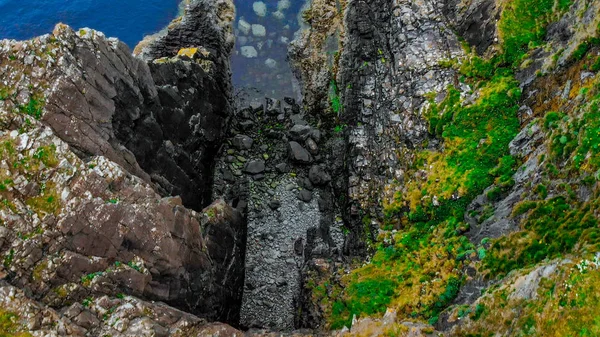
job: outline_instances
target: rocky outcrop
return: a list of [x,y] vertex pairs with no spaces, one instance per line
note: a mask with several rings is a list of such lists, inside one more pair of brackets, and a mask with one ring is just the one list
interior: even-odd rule
[[[6,282],[23,290],[29,298],[60,311],[74,303],[84,303],[86,299],[123,294],[162,302],[211,321],[238,323],[244,275],[246,225],[244,215],[222,201],[212,202],[212,178],[216,153],[221,144],[226,124],[232,112],[228,60],[231,47],[230,22],[234,7],[225,0],[214,7],[206,1],[194,1],[189,5],[181,23],[167,31],[167,38],[155,40],[147,46],[148,50],[159,50],[159,45],[170,46],[159,59],[133,57],[123,43],[92,30],[83,29],[76,32],[64,25],[57,25],[53,33],[28,41],[1,41],[0,46],[0,137],[2,141],[0,163],[2,183],[0,187],[0,253],[4,260],[0,274]],[[168,38],[173,30],[182,37],[176,49],[176,40]],[[100,325],[90,323],[89,331],[100,331]]]
[[[598,6],[575,1],[567,5],[534,3],[531,11],[543,13],[545,22],[535,21],[540,36],[534,44],[532,36],[518,42],[521,54],[518,60],[503,61],[503,53],[516,53],[503,41],[520,27],[526,3],[487,1],[409,1],[342,1],[345,10],[341,58],[329,69],[335,95],[323,96],[325,61],[310,56],[311,47],[324,52],[323,46],[317,43],[305,50],[302,38],[290,52],[305,82],[305,105],[320,113],[339,112],[339,117],[328,121],[331,128],[344,131],[343,169],[332,174],[332,186],[338,186],[338,197],[349,197],[343,208],[344,224],[350,229],[344,252],[352,256],[374,247],[370,243],[379,238],[377,267],[362,269],[384,273],[386,268],[394,268],[395,258],[416,252],[404,247],[419,241],[422,235],[430,235],[447,213],[440,196],[430,195],[424,185],[411,196],[406,186],[421,181],[434,185],[442,181],[451,170],[433,176],[435,160],[432,154],[444,156],[453,150],[441,131],[432,130],[431,109],[447,99],[450,88],[456,92],[461,106],[474,105],[486,92],[480,88],[489,83],[494,75],[514,76],[516,87],[523,90],[523,96],[508,95],[516,101],[515,114],[510,116],[521,123],[500,153],[515,160],[515,172],[502,182],[500,178],[475,194],[466,196],[458,189],[447,194],[446,202],[467,203],[466,210],[454,218],[462,225],[448,228],[446,234],[470,240],[472,248],[462,255],[451,256],[461,267],[454,270],[465,280],[453,303],[452,312],[460,318],[466,306],[472,304],[491,283],[480,266],[494,260],[489,258],[482,262],[488,249],[499,255],[499,250],[530,254],[528,263],[541,262],[530,256],[554,244],[548,238],[557,233],[531,234],[535,221],[531,216],[551,210],[555,202],[595,224],[598,216],[590,216],[597,195],[597,179],[592,179],[596,166],[584,163],[573,172],[572,163],[592,159],[596,150],[584,149],[585,155],[569,152],[587,141],[580,137],[586,127],[570,120],[581,120],[593,95],[588,94],[596,80],[598,31],[588,27],[597,27]],[[369,286],[369,275],[356,274],[343,278],[344,272],[335,271],[348,265],[321,261],[306,264],[301,320],[304,326],[318,326],[321,314],[331,315],[330,296],[351,285],[350,316],[361,307],[361,300],[376,296],[377,290],[359,288]],[[308,12],[310,34],[304,36],[305,41],[313,34],[312,41],[323,41],[336,34],[319,29],[319,19],[313,19],[315,12]],[[395,285],[399,302],[404,302],[412,282],[404,280]],[[519,240],[525,238],[544,245],[523,253]],[[315,63],[311,68],[302,68],[301,56]],[[503,255],[505,265],[522,266],[523,261],[515,262]],[[447,123],[453,123],[455,107],[448,108]],[[421,233],[410,229],[425,224],[433,227]],[[574,137],[568,136],[572,122],[578,130]],[[442,270],[437,268],[432,282],[439,281]],[[556,161],[556,154],[566,144],[561,160]],[[447,329],[445,316],[437,328]],[[489,141],[485,133],[477,148]],[[432,258],[431,252],[424,248],[425,260]],[[326,17],[335,23],[334,15],[326,11]],[[503,26],[497,22],[507,10]],[[587,250],[576,245],[577,254]],[[426,296],[425,284],[418,294]],[[489,75],[472,73],[489,70]],[[569,193],[559,190],[567,184]],[[452,162],[460,168],[465,162]],[[560,122],[551,122],[557,118],[565,118]],[[322,102],[328,98],[330,107]],[[491,170],[484,175],[497,174]]]
[[369,2],[353,1],[348,4],[346,19],[346,36],[340,64],[339,81],[343,105],[342,120],[349,126],[347,130],[349,148],[347,153],[348,157],[349,202],[347,209],[350,222],[360,241],[365,234],[362,220],[364,216],[380,214],[379,205],[394,198],[385,188],[394,181],[402,182],[405,178],[404,174],[412,159],[412,149],[422,146],[428,138],[427,126],[422,114],[427,102],[425,95],[430,92],[441,93],[456,80],[456,72],[441,65],[442,61],[459,57],[462,53],[456,37],[449,29],[441,13],[444,3],[438,0],[415,6],[410,2],[373,1]]
[[[37,99],[45,101],[46,110],[42,119],[82,157],[97,155],[105,156],[148,182],[153,182],[162,195],[181,195],[185,205],[199,210],[210,203],[213,158],[221,142],[227,119],[231,114],[231,91],[228,85],[229,69],[227,65],[231,45],[225,41],[228,37],[224,31],[194,31],[195,43],[203,43],[202,36],[210,36],[221,48],[212,52],[198,44],[193,45],[201,59],[193,60],[185,54],[178,58],[156,60],[148,63],[129,55],[128,47],[116,40],[105,38],[101,33],[87,30],[76,32],[59,24],[52,36],[40,40],[34,47],[51,50],[51,58],[30,55],[31,61],[3,72],[7,88],[17,86],[12,80],[42,84],[46,92]],[[17,77],[19,73],[31,71],[40,76],[30,79]],[[19,45],[5,45],[5,53]],[[211,21],[203,20],[203,25],[211,25]],[[177,55],[175,51],[166,56],[173,57]],[[40,64],[47,59],[49,64]],[[182,42],[181,47],[190,46]]]
[[[2,193],[5,203],[0,211],[3,226],[1,251],[4,257],[3,276],[12,284],[29,291],[32,297],[54,307],[60,308],[70,303],[83,301],[86,297],[122,293],[165,302],[208,319],[235,322],[241,294],[239,290],[243,279],[243,261],[245,241],[245,224],[241,215],[222,202],[214,204],[200,214],[182,207],[180,198],[162,198],[146,183],[103,157],[92,157],[86,164],[71,153],[68,146],[53,135],[51,129],[39,126],[35,121],[33,131],[21,133],[16,130],[4,130],[2,134],[3,150],[3,181],[11,180]],[[28,162],[30,166],[14,169],[19,157]]]

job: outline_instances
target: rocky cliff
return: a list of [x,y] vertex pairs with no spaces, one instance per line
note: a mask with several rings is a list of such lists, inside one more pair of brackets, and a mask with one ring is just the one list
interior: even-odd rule
[[[229,64],[233,38],[231,1],[189,1],[183,15],[162,32],[140,43],[133,57],[123,44],[86,28],[77,32],[59,24],[53,34],[27,41],[3,41],[0,47],[0,220],[1,283],[0,294],[0,328],[14,334],[53,335],[310,336],[434,336],[598,335],[599,219],[600,126],[598,73],[600,69],[599,2],[586,0],[428,1],[378,0],[313,0],[301,16],[309,27],[290,45],[290,62],[303,87],[303,101],[270,99],[246,106],[233,101]],[[233,324],[244,332],[214,321]]]
[[[0,85],[1,169],[0,249],[3,260],[1,273],[8,298],[4,296],[3,319],[13,314],[26,321],[29,332],[36,335],[130,335],[140,331],[154,331],[162,335],[204,322],[198,318],[237,324],[243,283],[246,225],[243,214],[221,201],[212,202],[212,173],[232,107],[228,62],[232,38],[227,24],[234,12],[231,2],[222,2],[217,7],[202,0],[189,4],[184,18],[167,32],[188,33],[176,50],[163,36],[146,45],[148,52],[167,45],[172,49],[161,51],[160,57],[135,58],[123,43],[87,28],[77,31],[59,24],[52,33],[29,41],[2,41],[0,59],[2,81]],[[187,25],[198,20],[209,30]],[[110,317],[121,323],[106,325],[102,322]],[[16,310],[20,306],[31,306],[32,311]],[[171,306],[153,304],[145,301],[161,301]],[[120,315],[118,305],[126,305]],[[63,324],[55,325],[57,316]],[[173,306],[189,313],[178,312]]]
[[[396,321],[419,319],[445,335],[529,334],[547,335],[556,321],[561,335],[596,333],[588,313],[596,308],[590,285],[597,276],[596,233],[598,226],[597,193],[597,117],[595,112],[598,4],[594,2],[514,1],[487,1],[457,2],[347,1],[342,11],[332,6],[321,15],[312,14],[313,25],[306,40],[325,41],[331,33],[320,28],[320,17],[344,17],[338,62],[330,69],[329,107],[320,113],[322,121],[328,113],[337,130],[343,130],[346,147],[341,185],[348,183],[344,220],[350,232],[346,239],[348,247],[371,250],[369,262],[340,270],[339,265],[315,265],[306,272],[304,299],[305,323],[333,328],[356,326],[356,334],[375,335],[383,333],[378,323],[358,323],[353,318],[383,315],[386,309],[397,313]],[[547,289],[560,279],[573,285]],[[306,87],[308,101],[313,98],[314,83]],[[318,72],[314,67],[302,67],[309,75]],[[312,9],[318,11],[321,1],[314,1]],[[576,303],[570,299],[579,296],[587,298]],[[407,330],[392,324],[389,329]]]

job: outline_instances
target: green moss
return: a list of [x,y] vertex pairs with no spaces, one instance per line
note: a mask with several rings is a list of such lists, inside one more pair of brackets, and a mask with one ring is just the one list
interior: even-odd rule
[[359,281],[351,284],[346,290],[348,295],[352,300],[345,302],[336,302],[333,307],[333,314],[336,318],[331,325],[331,329],[338,329],[344,326],[350,326],[351,321],[354,314],[365,314],[369,315],[384,312],[389,304],[394,294],[394,290],[397,284],[391,280],[379,280],[374,278]]
[[42,186],[42,189],[40,195],[35,197],[29,198],[26,200],[26,204],[35,212],[42,217],[47,214],[57,215],[61,207],[60,202],[60,197],[58,196],[58,192],[54,183],[49,183]]
[[564,116],[565,115],[557,112],[551,111],[546,113],[544,123],[544,127],[546,130],[553,129],[557,127],[558,123]]
[[498,187],[494,187],[486,193],[486,197],[491,201],[495,201],[499,200],[502,192],[500,188]]
[[20,318],[19,315],[13,312],[2,309],[0,309],[0,337],[31,337],[32,335],[25,330],[27,330],[19,321]]
[[333,78],[330,83],[330,93],[329,97],[330,101],[330,105],[333,112],[337,115],[341,112],[342,106],[338,88],[337,83]]
[[590,66],[590,70],[596,72],[600,71],[600,56],[598,57],[597,57],[593,64]]
[[534,190],[538,195],[541,199],[546,199],[546,198],[548,195],[547,187],[545,185],[541,184],[540,184],[536,186]]
[[28,104],[19,106],[19,110],[20,112],[28,115],[34,117],[34,118],[39,120],[42,116],[44,104],[44,102],[32,96],[29,100]]
[[585,41],[578,45],[578,46],[572,54],[570,58],[574,61],[578,61],[582,59],[584,55],[586,55],[591,48],[600,44],[600,39],[598,38],[592,37],[585,40]]
[[519,216],[526,213],[526,212],[537,207],[537,202],[529,201],[522,201],[518,203],[517,203],[513,209],[512,216]]
[[102,271],[98,272],[95,272],[87,274],[81,277],[81,281],[82,285],[87,286],[89,286],[91,283],[96,277],[104,275],[104,272],[100,272]]
[[63,285],[53,289],[53,290],[56,295],[60,298],[63,299],[67,297],[68,296],[67,285]]
[[529,49],[541,45],[546,34],[546,26],[551,22],[555,20],[563,13],[569,9],[571,5],[571,1],[567,0],[513,0],[507,2],[502,12],[498,25],[498,29],[502,42],[503,53],[501,59],[503,63],[515,66],[519,64],[524,58]]
[[33,158],[38,160],[48,167],[56,167],[58,164],[58,160],[56,156],[56,146],[53,144],[44,146],[40,146],[34,153]]
[[8,253],[6,253],[3,260],[3,264],[5,268],[9,268],[13,261],[14,257],[14,253],[15,253],[14,249],[11,248]]
[[48,267],[48,262],[47,260],[43,260],[43,261],[39,263],[35,266],[33,270],[32,277],[34,281],[41,281],[42,279],[43,273]]
[[534,204],[527,204],[523,209],[532,208],[522,225],[524,230],[496,240],[492,245],[489,253],[483,261],[483,266],[492,276],[505,274],[514,269],[520,268],[538,263],[548,258],[553,258],[566,253],[572,252],[576,246],[594,251],[599,250],[600,229],[598,220],[594,214],[598,208],[600,201],[596,199],[590,202],[578,204],[572,201],[568,202],[564,196],[558,196],[545,201],[536,202],[534,209]]

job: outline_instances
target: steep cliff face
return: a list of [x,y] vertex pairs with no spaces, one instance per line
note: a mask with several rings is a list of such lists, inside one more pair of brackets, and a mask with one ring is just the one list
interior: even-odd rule
[[[388,307],[398,313],[397,321],[418,318],[451,336],[493,331],[512,336],[517,331],[544,334],[543,318],[531,318],[531,307],[543,308],[544,315],[568,324],[563,333],[594,331],[584,313],[596,310],[590,299],[577,310],[581,318],[562,316],[552,309],[547,296],[536,292],[548,282],[575,278],[597,268],[595,234],[598,225],[595,98],[598,7],[594,2],[516,1],[485,1],[457,2],[347,1],[344,14],[344,35],[339,62],[332,68],[331,77],[339,96],[329,95],[329,105],[322,113],[339,112],[336,129],[345,129],[346,148],[343,173],[334,175],[338,186],[348,185],[344,219],[351,233],[346,237],[348,252],[373,251],[372,259],[364,265],[340,271],[338,264],[317,264],[305,274],[304,316],[309,325],[318,322],[332,328],[354,325],[352,316],[363,317],[382,314]],[[357,322],[355,333],[383,333],[378,322],[365,323]],[[582,276],[579,294],[590,297],[589,284],[595,276]],[[318,22],[311,29],[311,34],[332,34],[319,29]],[[571,291],[559,290],[564,299],[576,296]],[[304,69],[314,77],[320,70]]]
[[[229,1],[191,1],[180,21],[136,47],[137,59],[120,43],[91,30],[74,31],[61,24],[53,34],[26,42],[2,41],[0,53],[0,254],[0,318],[8,317],[11,331],[28,330],[35,335],[178,335],[301,335],[366,336],[570,335],[593,336],[600,333],[595,314],[598,310],[600,177],[599,46],[600,5],[594,1],[524,0],[490,1],[314,0],[303,15],[310,27],[290,48],[291,64],[303,81],[303,105],[290,98],[233,108],[228,60],[233,41],[230,24],[234,11]],[[284,330],[283,334],[255,329],[244,333],[222,324],[206,324],[217,319],[250,328]],[[310,328],[314,331],[289,332],[295,328]]]
[[[145,43],[143,54],[147,62],[131,57],[128,48],[118,41],[104,38],[101,33],[85,30],[74,32],[60,25],[53,34],[56,41],[43,46],[51,49],[54,64],[44,65],[38,64],[40,56],[30,55],[30,63],[24,65],[26,69],[44,67],[44,72],[30,81],[43,83],[46,93],[37,100],[44,100],[46,111],[42,119],[81,156],[103,155],[145,180],[154,183],[162,195],[180,195],[186,206],[199,210],[210,203],[214,156],[221,143],[227,118],[232,114],[229,61],[232,42],[227,21],[234,11],[230,2],[221,2],[216,6],[200,1],[191,4],[183,18],[162,37]],[[6,75],[9,88],[22,67],[15,67]],[[184,47],[190,52],[182,56],[188,61],[172,59]]]
[[[222,1],[217,8],[204,1],[191,2],[182,22],[188,24],[198,17],[205,31],[195,31],[199,27],[174,28],[188,32],[189,42],[181,40],[180,48],[157,60],[144,61],[131,55],[127,47],[116,39],[105,38],[100,32],[84,29],[76,32],[64,25],[58,25],[53,33],[28,41],[2,41],[0,55],[0,136],[1,140],[0,226],[1,274],[8,294],[16,292],[8,284],[23,290],[24,301],[38,307],[49,306],[57,310],[43,309],[27,312],[14,309],[19,306],[5,298],[2,312],[31,322],[27,329],[38,336],[53,331],[59,335],[131,334],[135,331],[173,332],[187,325],[200,326],[205,322],[194,316],[237,324],[244,276],[245,220],[241,213],[222,202],[211,203],[212,174],[217,150],[221,145],[226,123],[232,112],[228,60],[231,43],[228,28],[233,10],[231,3]],[[103,325],[98,317],[111,316],[119,305],[132,306],[145,303],[118,327]],[[47,323],[58,314],[68,327],[57,331]],[[192,314],[183,314],[168,306],[157,306],[143,301],[159,300]],[[159,310],[173,316],[167,320],[160,317]],[[226,13],[230,16],[215,17],[215,13]],[[149,325],[140,326],[140,320],[147,320]],[[150,44],[156,48],[161,43],[157,40]]]

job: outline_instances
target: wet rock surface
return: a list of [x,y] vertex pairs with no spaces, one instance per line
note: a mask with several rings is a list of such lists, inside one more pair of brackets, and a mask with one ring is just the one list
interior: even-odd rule
[[[237,109],[232,125],[229,146],[224,147],[221,160],[217,165],[215,195],[229,201],[248,214],[248,233],[246,257],[246,275],[240,325],[251,328],[267,328],[286,331],[296,328],[296,310],[300,296],[302,277],[301,273],[306,262],[318,256],[339,257],[344,240],[341,231],[341,220],[336,222],[329,177],[326,163],[333,155],[321,150],[316,141],[317,149],[312,156],[299,142],[305,144],[308,139],[322,140],[320,131],[304,119],[305,115],[292,98],[281,101],[267,98],[260,105],[249,107],[243,105]],[[313,186],[310,176],[319,183]],[[252,146],[241,146],[243,140]],[[316,163],[310,175],[312,161]]]

